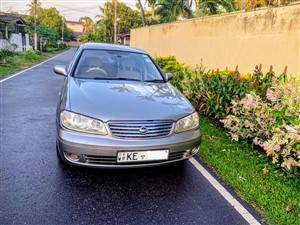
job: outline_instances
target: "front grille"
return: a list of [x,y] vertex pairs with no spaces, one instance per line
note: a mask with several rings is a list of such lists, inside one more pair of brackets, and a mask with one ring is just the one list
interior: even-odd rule
[[175,152],[169,153],[169,160],[168,158],[169,161],[185,158],[188,154],[188,152],[186,151],[182,151],[178,152]]
[[[117,163],[117,157],[115,156],[105,156],[89,155],[85,155],[83,156],[86,164],[103,165],[116,165]],[[158,162],[158,163],[164,161],[173,161],[185,158],[189,156],[189,151],[182,151],[178,152],[171,152],[169,153],[169,157],[167,160],[153,161],[135,162],[122,163],[122,165],[139,164],[148,164]]]
[[116,164],[116,156],[100,156],[88,155],[84,155],[85,163],[92,164]]
[[[171,121],[126,121],[122,122],[109,122],[108,124],[111,131],[114,136],[120,138],[142,139],[148,138],[152,138],[163,137],[169,135],[172,129],[173,122]],[[148,130],[144,133],[141,131],[146,131],[144,130]]]

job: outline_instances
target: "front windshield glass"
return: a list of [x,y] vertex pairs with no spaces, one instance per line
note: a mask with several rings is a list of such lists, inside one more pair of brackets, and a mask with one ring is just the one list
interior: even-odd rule
[[157,68],[148,55],[129,52],[116,51],[104,50],[84,50],[78,62],[74,75],[74,77],[81,78],[92,79],[115,80],[135,80],[139,81],[160,82],[164,82],[163,78]]

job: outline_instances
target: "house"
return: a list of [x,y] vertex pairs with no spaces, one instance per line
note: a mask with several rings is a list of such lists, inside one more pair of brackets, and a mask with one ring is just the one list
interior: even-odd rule
[[82,22],[72,21],[66,21],[65,23],[67,27],[73,31],[75,38],[76,38],[80,35],[84,33],[84,24]]
[[31,49],[31,47],[29,44],[29,35],[26,33],[25,28],[27,25],[25,21],[23,20],[21,16],[8,14],[3,12],[0,12],[0,49],[9,49],[17,51],[21,51]]
[[118,43],[124,45],[128,45],[129,47],[130,43],[130,33],[125,33],[121,34],[119,34],[117,35],[118,41]]

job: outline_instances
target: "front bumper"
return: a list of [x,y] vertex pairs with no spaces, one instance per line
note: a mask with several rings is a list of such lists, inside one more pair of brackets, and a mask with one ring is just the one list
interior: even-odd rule
[[[110,135],[106,136],[95,135],[89,134],[85,134],[68,130],[60,126],[58,127],[57,150],[63,161],[69,164],[87,167],[118,168],[124,168],[145,167],[158,165],[162,165],[187,159],[196,154],[200,146],[201,136],[201,130],[199,129],[178,134],[174,134],[161,138],[156,138],[144,140],[122,139],[116,138]],[[152,150],[169,150],[169,156],[167,160],[123,163],[117,163],[117,152],[124,151],[150,151]],[[79,160],[73,160],[69,157],[70,153],[74,153],[79,156]]]

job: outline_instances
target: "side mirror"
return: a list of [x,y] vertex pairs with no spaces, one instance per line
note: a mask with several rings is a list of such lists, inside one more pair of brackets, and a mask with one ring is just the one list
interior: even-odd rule
[[60,75],[67,76],[67,67],[62,65],[56,65],[55,67],[54,65],[53,71],[58,74]]
[[167,72],[166,74],[165,72],[165,76],[168,82],[170,80],[173,78],[173,74],[169,72]]

